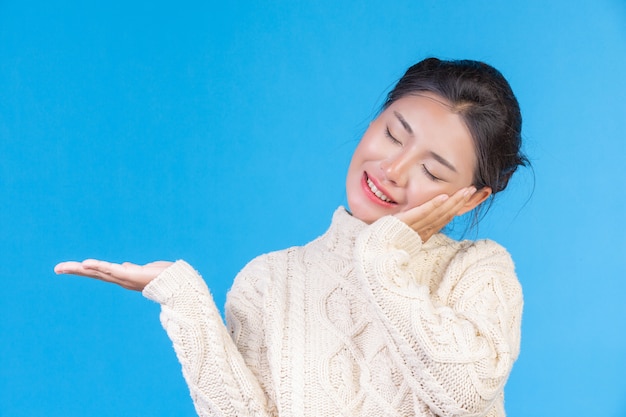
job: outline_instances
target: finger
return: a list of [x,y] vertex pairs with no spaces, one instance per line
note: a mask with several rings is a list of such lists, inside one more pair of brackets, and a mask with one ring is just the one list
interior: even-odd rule
[[449,214],[453,217],[456,216],[476,191],[476,189],[472,187],[467,188],[457,191],[446,203],[448,204],[444,207],[441,207],[440,212]]
[[468,187],[458,191],[428,215],[426,221],[431,221],[440,229],[454,219],[459,213],[466,203],[476,191],[476,189],[472,187]]
[[453,219],[458,213],[465,203],[476,190],[472,187],[468,187],[459,190],[451,196],[443,195],[438,196],[425,203],[406,212],[405,220],[401,218],[414,228],[436,228],[438,230]]
[[101,271],[85,268],[81,262],[65,262],[57,265],[54,270],[58,274],[68,274],[85,277],[97,279],[110,282],[111,278],[100,272]]
[[88,259],[82,263],[86,270],[92,271],[94,275],[104,280],[122,285],[130,281],[135,281],[137,277],[146,274],[141,266],[128,262],[121,264],[92,259]]
[[118,276],[122,275],[123,276],[141,269],[141,266],[129,262],[125,262],[121,264],[115,263],[100,260],[90,259],[82,261],[82,265],[87,269],[96,270],[108,274]]
[[116,268],[116,266],[121,267],[121,265],[105,261],[93,259],[87,259],[82,262],[83,266],[88,269],[92,269],[102,271],[100,272],[110,271]]
[[433,223],[433,220],[441,216],[441,213],[445,213],[450,207],[456,203],[456,194],[451,197],[445,194],[442,194],[418,206],[406,211],[404,217],[408,220],[408,224],[418,228],[422,225],[429,225]]
[[84,267],[83,267],[81,262],[69,261],[65,262],[58,263],[54,268],[54,272],[57,274],[72,274],[78,271],[84,271]]
[[442,194],[418,206],[412,208],[408,210],[397,214],[396,217],[408,224],[412,225],[428,216],[430,213],[445,203],[449,198],[449,196],[445,194]]

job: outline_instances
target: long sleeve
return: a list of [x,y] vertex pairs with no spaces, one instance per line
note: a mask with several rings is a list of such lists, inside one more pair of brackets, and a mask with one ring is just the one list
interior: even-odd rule
[[143,290],[144,296],[161,304],[161,322],[173,344],[197,412],[199,416],[222,416],[226,417],[255,416],[268,416],[265,396],[255,376],[247,367],[224,324],[207,287],[203,280],[191,266],[182,261],[178,261],[163,272]]
[[225,311],[227,325],[233,340],[245,361],[246,365],[255,376],[267,398],[267,409],[271,415],[279,415],[276,406],[276,393],[272,378],[272,369],[276,369],[275,362],[272,367],[267,355],[272,349],[268,344],[266,338],[267,327],[265,307],[268,303],[272,304],[279,300],[268,300],[267,293],[269,285],[269,278],[271,273],[263,257],[258,257],[251,261],[237,276],[228,294]]
[[[470,416],[503,415],[502,402],[503,388],[519,350],[522,303],[522,293],[509,255],[503,248],[491,241],[468,243],[453,242],[458,246],[458,251],[449,251],[451,239],[439,250],[431,244],[427,251],[418,234],[394,217],[384,217],[368,227],[358,237],[355,249],[355,263],[364,285],[370,295],[378,320],[382,323],[394,345],[396,365],[406,371],[414,391],[438,416]],[[436,276],[437,282],[429,281]]]

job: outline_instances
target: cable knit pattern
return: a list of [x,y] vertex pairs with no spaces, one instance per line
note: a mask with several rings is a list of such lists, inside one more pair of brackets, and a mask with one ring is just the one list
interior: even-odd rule
[[242,357],[232,342],[205,283],[193,268],[181,261],[177,261],[144,289],[143,294],[162,305],[161,321],[174,345],[177,356],[182,365],[184,376],[189,386],[192,398],[199,416],[267,416],[265,398],[256,379],[247,367]]
[[393,216],[384,217],[369,226],[339,208],[327,233],[306,245],[264,255],[253,260],[239,273],[228,296],[225,327],[203,280],[189,265],[179,260],[148,285],[143,295],[162,304],[161,320],[175,348],[199,416],[504,416],[503,395],[505,383],[519,351],[522,295],[508,252],[492,241],[457,242],[439,233],[423,244],[418,234]]

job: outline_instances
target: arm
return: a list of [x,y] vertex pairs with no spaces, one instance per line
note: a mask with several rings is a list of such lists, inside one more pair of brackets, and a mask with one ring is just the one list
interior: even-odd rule
[[[416,232],[397,218],[388,216],[379,220],[366,229],[359,237],[355,252],[356,263],[360,277],[368,291],[379,321],[385,328],[395,347],[397,364],[409,377],[415,392],[439,415],[482,415],[501,401],[502,390],[519,350],[520,324],[522,305],[522,296],[511,259],[505,250],[493,242],[483,241],[464,247],[451,259],[427,260],[422,249],[422,240]],[[441,281],[431,287],[424,277],[430,275],[431,270],[419,271],[438,266],[443,276],[437,276]]]
[[205,283],[193,268],[181,260],[175,263],[159,261],[141,266],[129,263],[118,264],[95,260],[87,260],[82,262],[62,262],[55,267],[55,273],[79,275],[117,284],[125,288],[140,291],[148,298],[162,304],[161,321],[173,343],[198,414],[202,416],[267,416],[265,397],[255,377],[246,366],[240,353],[230,337]]
[[161,321],[173,343],[198,414],[202,416],[267,416],[266,399],[256,378],[248,368],[224,325],[207,287],[203,280],[192,267],[182,261],[178,261],[162,273],[143,290],[144,296],[162,304]]
[[228,294],[225,309],[225,316],[230,335],[245,361],[247,368],[254,374],[265,394],[268,412],[272,415],[277,415],[278,411],[276,407],[276,389],[273,383],[273,370],[277,367],[269,361],[269,349],[267,338],[266,306],[268,302],[272,304],[277,301],[272,297],[268,300],[271,272],[268,268],[265,259],[267,254],[253,260],[238,274]]

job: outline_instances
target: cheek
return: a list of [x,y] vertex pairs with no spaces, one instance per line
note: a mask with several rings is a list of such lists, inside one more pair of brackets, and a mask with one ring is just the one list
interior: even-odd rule
[[389,147],[390,142],[385,138],[375,132],[368,130],[362,137],[353,154],[353,158],[361,161],[372,160],[377,160],[382,158],[390,152]]
[[367,153],[366,144],[361,140],[355,149],[352,155],[350,162],[350,168],[352,168],[358,166],[364,159]]

